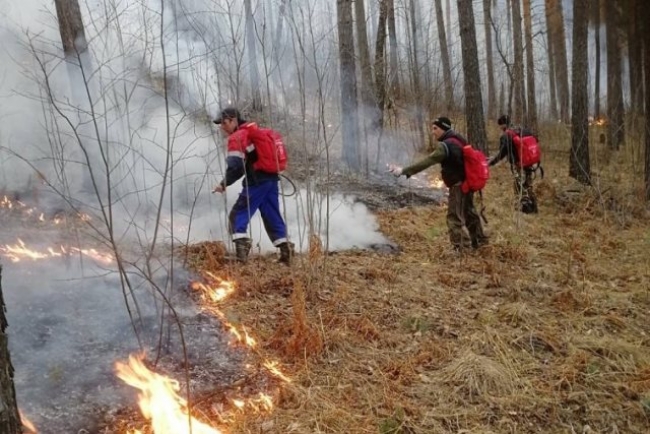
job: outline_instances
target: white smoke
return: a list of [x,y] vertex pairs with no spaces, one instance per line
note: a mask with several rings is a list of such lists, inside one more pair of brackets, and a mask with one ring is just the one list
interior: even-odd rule
[[[97,217],[108,212],[115,232],[121,238],[151,242],[156,224],[163,226],[158,236],[186,240],[189,216],[193,218],[189,240],[228,240],[226,207],[234,203],[237,188],[229,189],[227,202],[209,192],[224,173],[224,140],[209,120],[229,98],[231,91],[219,87],[228,81],[218,74],[231,72],[230,60],[213,54],[214,47],[226,37],[208,30],[220,14],[206,14],[200,19],[179,20],[181,2],[166,3],[164,29],[169,103],[166,109],[163,95],[163,59],[160,41],[160,2],[81,2],[89,51],[82,60],[86,82],[80,69],[63,61],[54,7],[51,2],[33,0],[9,5],[5,10],[1,31],[6,46],[3,54],[0,113],[3,119],[1,160],[2,164],[2,186],[8,191],[28,191],[43,178],[67,199]],[[316,216],[308,216],[305,192],[287,199],[285,209],[290,236],[296,241],[304,240],[306,220],[320,221],[318,231],[330,249],[361,247],[383,241],[374,218],[365,207],[341,196],[331,196],[328,214],[322,198],[313,199],[313,208],[323,210]],[[271,248],[256,216],[251,225],[252,234],[264,251]]]

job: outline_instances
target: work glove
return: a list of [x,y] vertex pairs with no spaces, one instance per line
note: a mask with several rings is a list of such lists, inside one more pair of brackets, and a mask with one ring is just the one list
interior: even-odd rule
[[399,177],[403,174],[403,170],[402,167],[396,165],[390,164],[388,164],[387,167],[389,172],[395,176],[395,177]]

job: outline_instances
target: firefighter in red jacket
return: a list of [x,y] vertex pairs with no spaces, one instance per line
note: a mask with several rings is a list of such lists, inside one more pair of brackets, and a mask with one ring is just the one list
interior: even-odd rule
[[455,250],[472,247],[477,248],[488,243],[488,238],[484,233],[479,215],[476,210],[473,201],[473,192],[463,193],[461,185],[465,179],[465,173],[462,149],[458,144],[467,145],[467,140],[451,128],[451,121],[446,117],[439,117],[433,121],[430,127],[431,133],[437,142],[434,151],[424,159],[405,168],[394,165],[388,165],[389,172],[398,177],[404,174],[407,178],[435,164],[441,164],[441,175],[445,184],[449,189],[447,217],[447,224],[450,241]]
[[537,201],[533,189],[533,182],[535,169],[531,167],[520,167],[519,163],[520,159],[513,141],[513,131],[522,137],[533,135],[532,132],[523,128],[512,129],[509,115],[503,115],[498,118],[497,123],[502,133],[500,137],[500,147],[498,153],[489,160],[489,165],[493,166],[505,158],[508,159],[514,178],[514,189],[516,196],[520,198],[520,208],[523,213],[538,213]]
[[294,253],[294,245],[288,241],[286,225],[280,211],[279,200],[279,174],[263,172],[253,168],[253,164],[257,158],[255,148],[248,137],[249,128],[257,128],[256,124],[250,123],[243,119],[238,109],[230,107],[222,111],[220,117],[214,121],[228,137],[227,145],[226,172],[223,180],[214,188],[213,192],[223,193],[227,187],[243,177],[243,188],[229,215],[229,229],[236,248],[236,259],[242,263],[246,262],[252,245],[252,240],[248,237],[247,228],[254,213],[259,209],[265,229],[274,246],[280,249],[280,262],[289,265]]

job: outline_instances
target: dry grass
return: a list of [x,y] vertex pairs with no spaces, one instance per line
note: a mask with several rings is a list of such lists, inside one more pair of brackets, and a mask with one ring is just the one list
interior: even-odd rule
[[[381,212],[378,216],[382,231],[402,247],[402,253],[388,257],[371,252],[345,252],[326,257],[318,243],[289,270],[262,257],[228,271],[240,287],[223,309],[251,328],[263,346],[257,355],[279,360],[293,381],[278,392],[276,410],[269,416],[235,418],[228,430],[243,433],[571,433],[576,432],[641,433],[650,431],[650,237],[647,208],[627,196],[636,188],[619,163],[617,167],[600,170],[599,193],[576,186],[565,176],[566,164],[559,160],[546,159],[547,179],[537,182],[541,213],[535,217],[514,212],[510,176],[505,166],[496,169],[486,193],[491,244],[480,251],[459,256],[449,251],[443,208],[416,208]],[[214,258],[219,252],[204,249],[203,259],[191,262],[219,274],[222,266]]]

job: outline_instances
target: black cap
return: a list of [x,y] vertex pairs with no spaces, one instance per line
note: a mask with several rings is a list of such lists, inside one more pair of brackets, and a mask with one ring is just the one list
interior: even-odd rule
[[510,124],[510,117],[507,115],[503,115],[498,118],[497,123],[499,125],[504,125],[509,126]]
[[222,110],[219,117],[213,121],[215,124],[219,124],[225,119],[237,119],[239,124],[247,122],[242,118],[241,114],[237,108],[233,107],[228,107]]
[[452,128],[451,127],[452,123],[450,119],[446,117],[437,117],[432,123],[441,129],[445,131],[446,131]]

